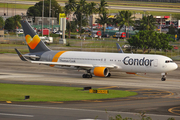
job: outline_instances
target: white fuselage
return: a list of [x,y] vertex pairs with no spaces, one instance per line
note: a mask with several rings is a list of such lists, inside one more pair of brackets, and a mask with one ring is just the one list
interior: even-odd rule
[[[124,54],[117,53],[113,53],[93,52],[85,52],[71,51],[67,51],[62,54],[59,57],[57,62],[66,63],[87,64],[91,64],[96,67],[98,66],[102,66],[105,67],[109,65],[110,66],[115,66],[115,69],[119,71],[127,72],[142,73],[163,73],[177,69],[177,64],[172,61],[173,60],[165,56],[159,55],[138,54],[128,54],[124,53]],[[45,61],[51,61],[48,57],[48,60],[44,58]],[[43,54],[42,57],[43,58]]]

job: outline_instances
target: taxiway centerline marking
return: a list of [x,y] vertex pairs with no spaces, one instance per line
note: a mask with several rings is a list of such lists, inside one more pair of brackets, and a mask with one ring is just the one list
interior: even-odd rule
[[[106,112],[111,113],[124,114],[128,114],[135,115],[138,113],[128,112],[111,111],[97,110],[83,109],[73,108],[69,108],[55,107],[40,106],[28,105],[24,105],[10,104],[0,104],[1,105],[8,106],[23,107],[35,108],[48,109],[56,109],[63,110],[67,110],[76,111],[74,110],[80,111],[93,112],[97,112],[108,113]],[[169,117],[176,117],[178,116],[168,115],[163,115],[151,114],[147,114],[145,115],[152,116],[159,116],[159,117],[163,116],[164,118],[164,116]]]
[[14,114],[4,113],[0,113],[0,115],[11,116],[26,117],[34,117],[34,115],[28,115],[18,114]]
[[106,89],[113,88],[117,88],[117,86],[109,86],[111,87],[107,87],[97,88],[100,89]]

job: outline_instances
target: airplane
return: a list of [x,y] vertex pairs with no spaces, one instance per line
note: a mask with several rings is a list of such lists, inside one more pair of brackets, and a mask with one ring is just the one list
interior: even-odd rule
[[129,74],[142,73],[161,73],[162,77],[161,80],[164,81],[166,80],[166,76],[167,72],[172,71],[178,68],[178,66],[171,58],[164,56],[160,55],[138,54],[129,54],[125,53],[121,54],[117,53],[95,52],[70,51],[55,51],[50,49],[43,43],[39,37],[35,32],[31,26],[27,21],[28,20],[23,20],[22,19],[21,24],[23,28],[27,44],[30,53],[23,55],[15,48],[15,49],[21,60],[36,64],[42,64],[47,65],[51,67],[64,68],[71,68],[79,70],[84,70],[88,73],[82,75],[83,78],[92,78],[93,76],[102,77],[110,77],[112,72],[114,71],[125,72]]

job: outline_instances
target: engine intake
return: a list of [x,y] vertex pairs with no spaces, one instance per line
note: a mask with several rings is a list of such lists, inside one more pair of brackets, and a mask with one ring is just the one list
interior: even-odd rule
[[109,73],[109,72],[108,68],[104,67],[96,67],[92,69],[91,72],[93,74],[96,76],[101,77],[107,77]]

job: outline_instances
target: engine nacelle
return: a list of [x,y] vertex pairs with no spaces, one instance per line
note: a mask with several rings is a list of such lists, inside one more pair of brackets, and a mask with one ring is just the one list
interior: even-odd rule
[[107,77],[109,73],[109,72],[108,68],[104,67],[96,67],[92,69],[91,72],[93,74],[96,76],[101,77]]

